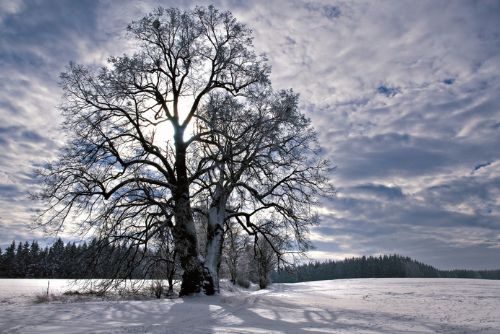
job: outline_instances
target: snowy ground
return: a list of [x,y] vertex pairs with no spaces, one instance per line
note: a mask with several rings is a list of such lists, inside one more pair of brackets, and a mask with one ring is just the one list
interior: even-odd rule
[[[95,301],[63,303],[33,304],[33,296],[47,289],[47,280],[0,280],[0,333],[496,333],[500,333],[500,281],[453,279],[353,279],[290,284],[275,284],[269,290],[253,291],[224,291],[221,296],[213,297],[197,296],[183,299],[136,301]],[[63,291],[65,282],[61,280],[51,280],[51,292]]]

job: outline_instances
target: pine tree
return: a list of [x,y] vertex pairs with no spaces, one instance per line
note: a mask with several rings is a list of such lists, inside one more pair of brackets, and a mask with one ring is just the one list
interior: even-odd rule
[[5,270],[4,259],[4,255],[2,250],[0,247],[0,278],[5,277],[6,275]]
[[12,241],[11,246],[7,247],[4,255],[4,259],[5,273],[6,273],[5,277],[10,277],[8,278],[16,277],[16,273],[15,266],[16,261],[15,257],[16,253],[15,254],[16,245],[15,241]]
[[62,272],[64,261],[64,242],[59,237],[54,244],[49,248],[49,264],[48,262],[50,276],[56,278],[60,278]]
[[29,254],[30,262],[27,273],[27,276],[37,278],[41,277],[41,267],[40,248],[37,241],[32,241],[31,246],[30,244]]

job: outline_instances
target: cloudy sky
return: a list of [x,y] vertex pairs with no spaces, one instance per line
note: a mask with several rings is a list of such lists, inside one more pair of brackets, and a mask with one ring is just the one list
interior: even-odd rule
[[[303,110],[312,120],[319,133],[324,153],[336,166],[332,178],[338,190],[336,198],[326,199],[320,209],[322,223],[311,234],[317,248],[310,256],[316,258],[393,253],[399,253],[442,268],[500,268],[500,23],[500,1],[273,1],[221,1],[210,2],[230,11],[254,30],[256,49],[266,53],[273,68],[272,78],[275,88],[291,88],[300,93]],[[56,107],[60,100],[59,74],[70,61],[86,64],[102,64],[109,55],[119,55],[125,52],[124,28],[132,20],[140,18],[157,6],[192,6],[209,2],[142,1],[52,0],[37,1],[12,0],[0,2],[0,247],[4,248],[11,240],[28,240],[41,237],[41,233],[29,229],[35,206],[26,195],[36,184],[32,169],[53,158],[64,137],[57,130],[61,119]]]

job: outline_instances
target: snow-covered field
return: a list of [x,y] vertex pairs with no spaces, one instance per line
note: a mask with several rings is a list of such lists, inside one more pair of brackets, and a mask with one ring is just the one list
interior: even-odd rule
[[[218,297],[195,296],[183,299],[135,301],[96,301],[38,304],[33,303],[34,296],[47,289],[47,280],[0,280],[0,333],[496,333],[500,333],[500,281],[453,279],[352,279],[289,284],[275,284],[265,291],[225,291]],[[51,280],[51,292],[65,291],[64,280]]]

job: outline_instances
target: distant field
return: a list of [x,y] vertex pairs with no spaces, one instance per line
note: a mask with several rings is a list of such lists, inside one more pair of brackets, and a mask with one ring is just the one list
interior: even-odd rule
[[64,279],[0,279],[0,301],[10,300],[12,301],[22,299],[24,302],[34,298],[36,294],[46,293],[48,287],[50,293],[61,293],[71,288],[73,281]]
[[[60,295],[66,291],[70,291],[79,290],[81,284],[91,282],[89,286],[91,286],[92,282],[95,284],[100,281],[96,279],[88,281],[83,280],[61,279],[0,279],[0,303],[3,302],[9,301],[9,303],[14,302],[29,302],[34,300],[35,296],[47,293],[47,288],[50,294]],[[133,280],[136,283],[141,281]]]
[[[500,281],[464,279],[355,279],[286,284],[275,284],[266,290],[256,291],[233,290],[228,285],[221,296],[213,297],[198,296],[173,300],[121,301],[92,301],[72,303],[33,304],[33,296],[47,289],[47,280],[0,280],[0,333],[265,333],[496,333],[500,333]],[[64,291],[67,280],[50,280],[51,292]]]

